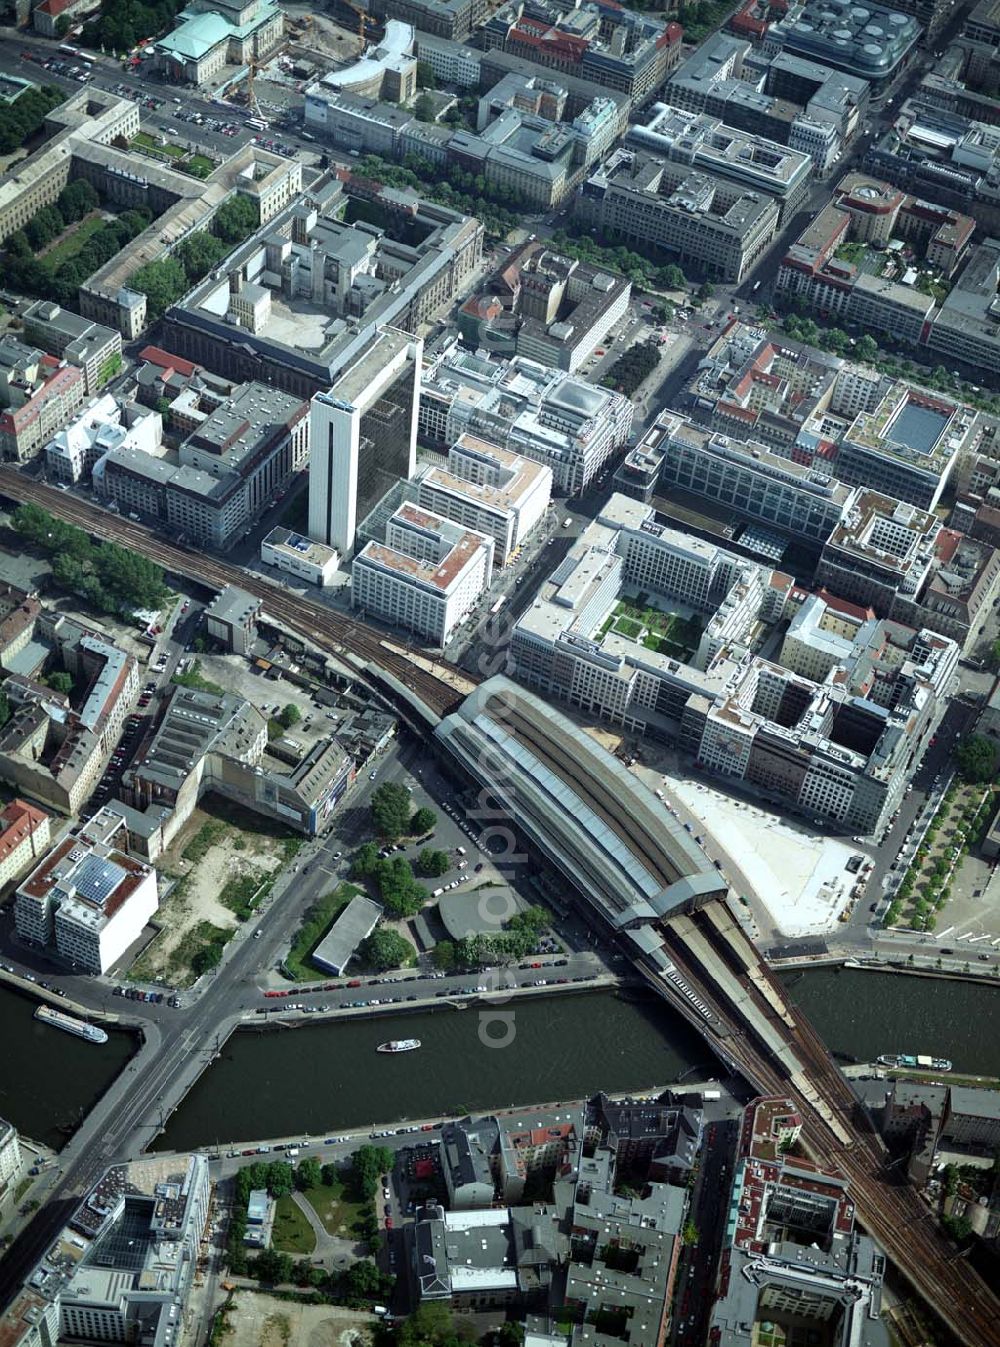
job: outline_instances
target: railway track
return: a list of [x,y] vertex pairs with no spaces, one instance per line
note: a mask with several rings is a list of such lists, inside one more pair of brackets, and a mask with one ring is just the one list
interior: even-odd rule
[[390,639],[368,624],[319,603],[205,553],[194,552],[170,543],[146,526],[84,502],[74,496],[28,478],[9,466],[0,467],[0,493],[16,503],[31,501],[58,518],[81,527],[96,538],[124,545],[176,574],[182,575],[206,586],[220,589],[231,583],[261,599],[268,614],[330,654],[367,665],[373,676],[388,672],[439,717],[448,714],[475,685],[477,680],[443,659],[434,659],[396,639]]

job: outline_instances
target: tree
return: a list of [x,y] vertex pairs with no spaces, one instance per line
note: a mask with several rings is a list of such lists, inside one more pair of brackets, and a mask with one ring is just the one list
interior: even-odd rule
[[418,86],[422,89],[428,89],[432,90],[437,88],[437,80],[432,66],[426,61],[417,61],[416,77]]
[[373,1299],[381,1293],[383,1278],[374,1262],[368,1259],[361,1259],[350,1266],[344,1274],[343,1285],[345,1293],[350,1296],[360,1298]]
[[228,244],[206,231],[197,231],[182,241],[175,250],[175,256],[180,258],[190,284],[196,283],[211,271],[230,249]]
[[290,729],[302,720],[302,716],[300,710],[296,705],[289,703],[280,712],[278,718],[285,729]]
[[391,1171],[393,1163],[393,1153],[387,1148],[364,1144],[352,1156],[352,1169],[359,1193],[365,1201],[370,1201],[378,1191],[383,1175]]
[[185,269],[179,258],[172,256],[141,266],[133,275],[130,282],[131,288],[145,295],[147,299],[148,312],[151,319],[158,318],[183,295],[188,287],[188,281]]
[[247,196],[237,193],[226,200],[217,212],[213,224],[213,232],[220,240],[232,245],[242,242],[246,238],[260,225],[258,205]]
[[427,93],[421,93],[414,102],[413,109],[414,114],[420,122],[434,122],[436,109],[435,100]]
[[438,877],[446,873],[450,867],[451,862],[447,853],[439,849],[425,848],[420,851],[417,860],[417,868],[422,875],[428,877]]
[[373,875],[380,859],[377,846],[372,841],[362,845],[355,854],[352,860],[350,872],[352,878],[364,879]]
[[49,687],[56,691],[69,695],[73,688],[73,680],[71,675],[67,671],[59,670],[47,676],[47,682]]
[[410,820],[409,829],[410,834],[414,836],[421,836],[432,832],[437,822],[435,813],[429,808],[425,806],[417,809]]
[[684,1245],[689,1246],[697,1244],[699,1237],[699,1232],[693,1221],[688,1220],[683,1228],[682,1239]]
[[324,1186],[334,1187],[338,1182],[339,1178],[338,1168],[335,1163],[328,1163],[322,1165],[321,1172],[321,1181]]
[[295,1185],[295,1178],[292,1165],[282,1161],[274,1161],[267,1165],[267,1179],[266,1186],[273,1197],[277,1198],[291,1193]]
[[265,1249],[256,1259],[254,1265],[254,1273],[261,1282],[273,1285],[288,1282],[292,1279],[293,1271],[293,1261],[290,1255],[271,1249]]
[[432,960],[436,968],[443,971],[452,971],[456,965],[455,947],[451,941],[443,940],[435,945],[432,954]]
[[995,767],[995,755],[993,745],[989,739],[981,735],[971,735],[962,741],[955,750],[954,757],[960,772],[967,781],[975,783],[986,783],[993,779]]
[[410,797],[404,786],[395,782],[386,782],[373,792],[371,803],[374,824],[379,834],[387,840],[392,841],[406,833],[410,814]]
[[295,1173],[295,1185],[301,1190],[319,1187],[322,1182],[322,1168],[318,1159],[314,1157],[308,1157],[301,1160]]
[[386,927],[379,927],[360,945],[360,953],[363,960],[380,972],[404,966],[412,962],[414,953],[412,945],[396,931]]

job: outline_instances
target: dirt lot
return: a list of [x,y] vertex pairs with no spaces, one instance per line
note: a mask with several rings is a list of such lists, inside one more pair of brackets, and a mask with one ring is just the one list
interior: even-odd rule
[[236,1293],[233,1306],[228,1316],[228,1330],[221,1338],[220,1347],[368,1347],[371,1341],[371,1327],[378,1321],[370,1314],[329,1306],[296,1305],[287,1301],[273,1299],[262,1293],[241,1290]]
[[[240,923],[237,916],[220,897],[229,881],[255,872],[263,882],[280,868],[285,859],[285,842],[269,835],[240,829],[199,808],[158,863],[161,870],[181,879],[160,908],[155,921],[163,929],[130,971],[133,980],[160,980],[183,986],[191,981],[187,962],[199,945],[192,935],[200,924],[206,922],[223,931],[231,931]],[[212,843],[204,845],[210,835]]]

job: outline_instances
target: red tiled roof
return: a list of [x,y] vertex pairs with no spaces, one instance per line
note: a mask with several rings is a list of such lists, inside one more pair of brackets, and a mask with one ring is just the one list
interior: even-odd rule
[[139,354],[142,360],[160,367],[166,370],[172,370],[185,377],[190,377],[196,370],[198,366],[187,360],[166,351],[154,345],[147,345]]
[[14,798],[0,813],[0,859],[5,859],[21,845],[49,816],[43,811],[19,798]]

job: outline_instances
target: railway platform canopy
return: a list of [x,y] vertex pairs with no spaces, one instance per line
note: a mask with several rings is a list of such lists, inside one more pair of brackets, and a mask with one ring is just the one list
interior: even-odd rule
[[617,930],[635,930],[675,913],[689,911],[725,893],[725,883],[664,804],[593,737],[560,712],[505,677],[497,675],[480,685],[436,730],[437,737],[480,788],[479,821],[489,842],[491,829],[499,836],[508,822],[543,855],[569,877],[600,917]]

